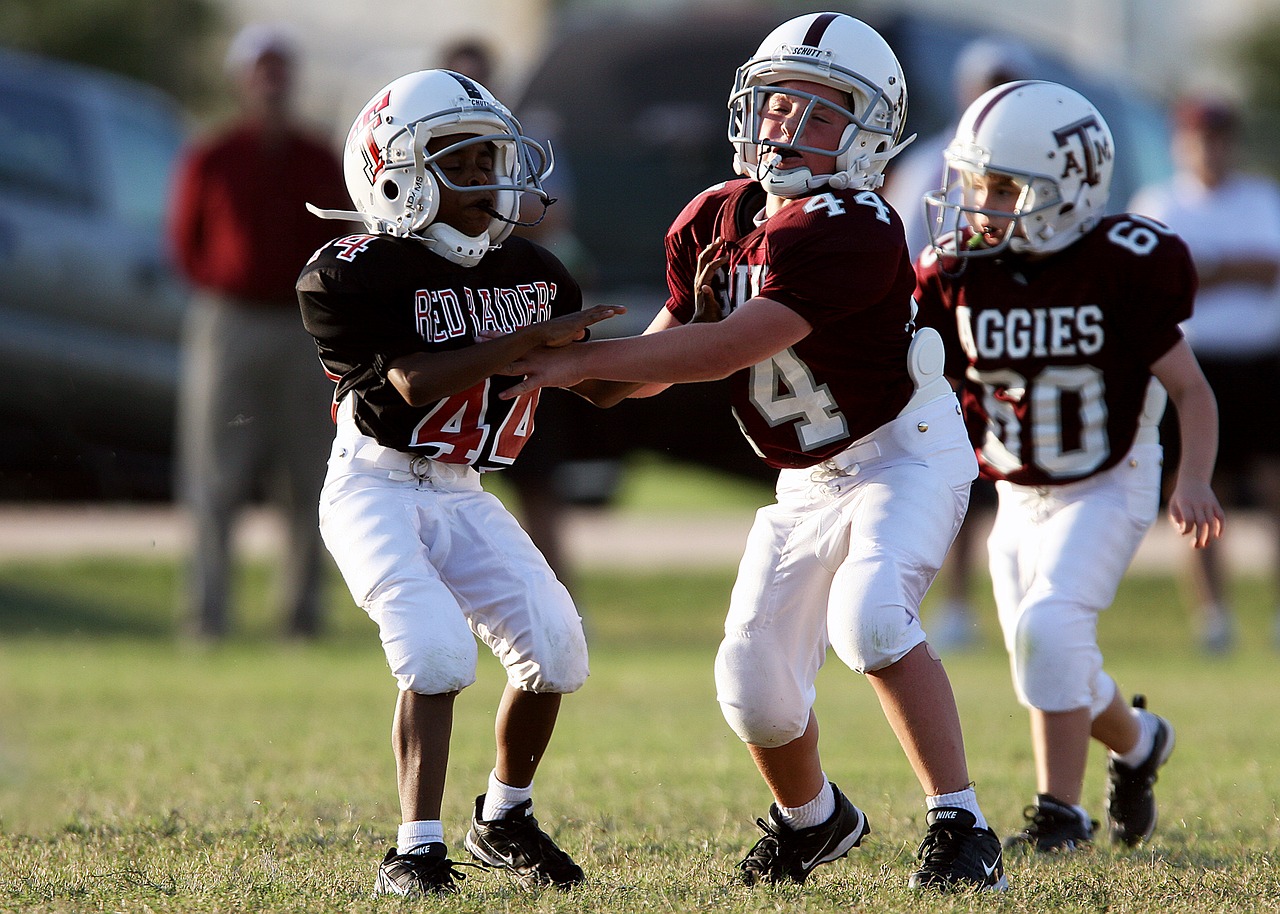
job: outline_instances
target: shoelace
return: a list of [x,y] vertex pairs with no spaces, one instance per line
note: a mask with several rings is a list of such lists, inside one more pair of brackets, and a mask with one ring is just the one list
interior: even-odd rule
[[781,858],[781,838],[778,832],[763,818],[756,818],[756,824],[765,834],[748,853],[742,864],[742,868],[764,873],[769,871],[773,862]]
[[477,865],[453,860],[447,857],[430,857],[419,854],[399,855],[398,859],[406,864],[418,879],[431,887],[444,887],[452,889],[455,882],[465,881],[466,875],[458,868],[463,867],[479,868]]
[[962,845],[961,834],[951,829],[934,827],[929,829],[918,847],[917,856],[925,867],[934,866],[945,866],[951,864],[958,856]]

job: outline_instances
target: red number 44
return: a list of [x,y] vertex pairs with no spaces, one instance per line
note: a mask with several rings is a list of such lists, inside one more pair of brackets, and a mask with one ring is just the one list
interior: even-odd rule
[[434,449],[433,457],[443,462],[459,464],[512,464],[533,433],[534,415],[540,391],[534,390],[515,399],[503,414],[495,434],[487,416],[489,405],[487,380],[466,390],[442,400],[416,427],[410,441],[412,447],[425,447]]

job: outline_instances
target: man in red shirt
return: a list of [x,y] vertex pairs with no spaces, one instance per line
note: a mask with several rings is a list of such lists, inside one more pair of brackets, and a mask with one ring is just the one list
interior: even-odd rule
[[217,638],[227,634],[231,527],[237,510],[258,494],[283,507],[287,533],[280,588],[291,636],[314,636],[319,626],[320,542],[314,508],[323,479],[325,443],[332,434],[328,418],[330,389],[316,367],[315,345],[298,325],[294,285],[300,270],[333,229],[304,209],[306,200],[344,207],[348,203],[336,154],[296,128],[290,107],[296,52],[288,35],[277,27],[252,24],[235,37],[227,54],[227,70],[240,93],[241,115],[216,135],[190,148],[179,165],[170,212],[171,239],[179,264],[195,290],[184,333],[184,357],[178,415],[178,495],[191,512],[195,527],[189,589],[189,630],[198,637]]

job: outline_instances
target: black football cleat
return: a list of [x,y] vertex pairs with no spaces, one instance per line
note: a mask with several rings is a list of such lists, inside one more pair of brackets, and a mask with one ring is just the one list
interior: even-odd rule
[[[1175,732],[1169,721],[1157,715],[1153,715],[1157,725],[1151,752],[1143,762],[1133,768],[1109,756],[1107,791],[1107,822],[1110,839],[1115,843],[1133,847],[1149,839],[1156,827],[1158,815],[1153,789],[1158,771],[1168,760],[1174,750]],[[1144,696],[1136,694],[1132,705],[1146,714]]]
[[977,828],[975,816],[967,810],[950,807],[939,807],[928,811],[926,818],[928,830],[918,849],[919,868],[910,875],[908,885],[913,889],[995,891],[1004,891],[1008,884],[1004,872],[1000,839],[990,828]]
[[757,824],[765,833],[739,865],[741,881],[746,885],[788,883],[803,883],[811,871],[819,865],[845,857],[851,848],[856,847],[871,830],[865,815],[844,796],[832,783],[836,809],[826,822],[813,827],[795,830],[784,824],[776,804],[771,804],[768,819],[757,819]]
[[1038,794],[1035,805],[1024,808],[1024,816],[1029,824],[1021,831],[1005,839],[1003,849],[1011,851],[1025,849],[1046,853],[1069,852],[1085,848],[1091,844],[1096,822],[1084,822],[1074,807],[1062,803],[1047,794]]
[[424,853],[399,854],[394,846],[389,849],[378,870],[374,894],[419,897],[459,893],[457,883],[466,877],[455,868],[460,865],[448,859],[446,844],[433,842],[427,845]]
[[552,885],[562,889],[568,889],[583,882],[585,878],[583,871],[539,826],[531,811],[533,800],[527,800],[507,812],[502,818],[486,821],[481,819],[484,795],[476,798],[475,815],[464,841],[467,850],[485,866],[507,870],[525,888],[537,888]]

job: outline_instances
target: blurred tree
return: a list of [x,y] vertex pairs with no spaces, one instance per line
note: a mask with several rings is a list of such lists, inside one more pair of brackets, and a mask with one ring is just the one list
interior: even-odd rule
[[219,76],[217,50],[209,46],[219,27],[219,10],[214,0],[5,0],[0,5],[0,34],[7,45],[31,52],[100,67],[160,87],[196,108],[206,101]]
[[1275,152],[1280,136],[1280,14],[1273,14],[1255,23],[1240,39],[1233,55],[1240,66],[1246,109],[1246,146],[1251,164],[1280,177],[1280,161]]

